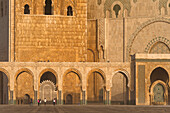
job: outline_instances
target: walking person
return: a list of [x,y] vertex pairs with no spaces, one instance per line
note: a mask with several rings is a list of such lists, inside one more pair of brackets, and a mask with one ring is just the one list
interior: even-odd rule
[[38,101],[38,107],[40,103],[40,102],[39,98]]
[[55,101],[56,102],[54,97],[53,101],[53,105],[55,105]]
[[45,97],[44,101],[44,105],[46,105],[46,101],[47,101]]

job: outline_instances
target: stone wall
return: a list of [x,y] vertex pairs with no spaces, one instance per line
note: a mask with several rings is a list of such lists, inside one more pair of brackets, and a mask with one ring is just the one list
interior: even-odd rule
[[[43,13],[26,15],[22,14],[24,13],[23,11],[19,11],[22,7],[21,3],[20,3],[16,1],[17,5],[15,6],[16,10],[15,21],[16,26],[15,27],[15,61],[19,62],[28,62],[32,61],[33,62],[41,61],[62,62],[77,62],[86,61],[87,51],[87,15],[86,8],[87,10],[86,0],[80,1],[81,0],[77,1],[75,7],[73,8],[77,11],[75,11],[73,16],[59,15],[56,14],[52,15],[44,15]],[[39,11],[43,11],[43,9],[36,9],[36,7],[31,8]],[[53,6],[57,5],[55,2]],[[43,1],[41,4],[43,5]]]

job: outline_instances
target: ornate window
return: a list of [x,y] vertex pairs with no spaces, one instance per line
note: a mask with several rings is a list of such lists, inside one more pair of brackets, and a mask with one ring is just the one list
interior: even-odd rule
[[1,17],[3,17],[3,1],[1,1]]
[[45,3],[45,15],[52,15],[52,1],[50,0],[46,0]]
[[168,46],[162,42],[158,42],[151,47],[153,48],[151,48],[149,53],[154,54],[169,54],[170,52],[170,50]]
[[119,12],[121,9],[121,8],[117,3],[113,8],[113,9],[115,12],[116,18],[118,18]]
[[67,9],[67,16],[73,16],[73,11],[71,6],[68,6]]
[[24,14],[30,14],[30,12],[29,5],[27,3],[24,7]]

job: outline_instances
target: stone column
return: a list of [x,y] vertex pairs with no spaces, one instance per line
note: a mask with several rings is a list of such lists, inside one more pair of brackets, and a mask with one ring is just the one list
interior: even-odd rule
[[86,105],[87,104],[86,99],[86,91],[82,91],[82,105]]
[[110,91],[106,91],[106,103],[104,104],[109,105],[110,103],[110,97],[109,99],[110,95]]
[[38,91],[34,91],[34,104],[37,104],[37,99]]
[[14,104],[13,97],[13,91],[10,91],[10,104]]
[[59,90],[58,95],[58,104],[62,105],[63,103],[62,96],[62,92],[63,91]]

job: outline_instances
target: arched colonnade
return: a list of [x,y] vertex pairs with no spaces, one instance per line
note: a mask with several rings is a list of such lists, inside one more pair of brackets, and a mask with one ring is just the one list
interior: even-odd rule
[[[8,100],[7,104],[27,104],[31,102],[37,103],[37,99],[42,99],[42,103],[45,97],[49,103],[53,101],[51,100],[55,98],[58,104],[116,104],[127,104],[130,98],[129,94],[130,90],[130,70],[127,65],[129,65],[127,62],[126,66],[120,69],[119,68],[118,63],[112,66],[107,63],[102,63],[105,65],[99,65],[95,63],[55,63],[4,63],[0,65],[0,72],[4,73],[8,79],[7,83],[8,89],[8,97],[7,95]],[[122,91],[116,92],[115,86],[120,84]],[[120,96],[121,97],[116,97],[116,94]],[[120,98],[117,101],[116,98]],[[118,81],[115,83],[113,82]]]

